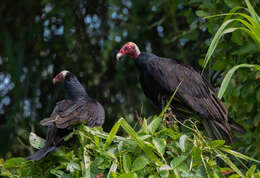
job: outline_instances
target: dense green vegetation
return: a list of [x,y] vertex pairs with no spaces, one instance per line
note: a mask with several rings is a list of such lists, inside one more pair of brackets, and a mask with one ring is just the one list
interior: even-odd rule
[[[1,22],[0,27],[0,61],[1,65],[0,82],[0,111],[1,115],[0,126],[0,139],[3,146],[0,147],[0,164],[1,174],[7,176],[39,176],[76,177],[101,174],[112,176],[132,177],[154,175],[184,177],[192,176],[203,177],[207,176],[223,177],[228,174],[234,177],[244,177],[259,176],[260,147],[260,85],[259,58],[260,39],[259,0],[252,1],[224,0],[180,0],[144,1],[116,0],[100,1],[96,0],[78,1],[57,1],[47,0],[39,1],[25,0],[20,2],[0,1]],[[128,58],[116,64],[115,53],[126,41],[133,41],[144,51],[151,51],[158,55],[178,59],[190,64],[202,72],[219,91],[218,96],[222,98],[229,112],[229,116],[243,125],[247,130],[246,135],[237,135],[232,146],[225,146],[222,141],[209,141],[203,132],[198,131],[199,124],[194,124],[194,120],[187,121],[184,126],[176,123],[168,129],[161,121],[163,116],[156,116],[161,111],[155,111],[142,92],[138,80],[138,72],[132,60]],[[39,125],[39,121],[49,115],[55,103],[62,98],[62,85],[54,88],[51,84],[52,77],[63,69],[70,70],[78,76],[90,95],[98,99],[103,105],[106,111],[106,120],[103,131],[82,126],[73,131],[74,139],[68,138],[71,143],[39,162],[26,161],[22,158],[13,158],[31,154],[33,150],[28,139],[31,131],[44,138],[45,129]],[[118,130],[120,124],[122,129]]]
[[[249,160],[253,163],[260,162],[232,150],[227,146],[224,145],[224,141],[218,140],[208,142],[206,138],[201,134],[194,123],[191,124],[192,128],[187,127],[187,131],[179,133],[177,124],[170,128],[166,127],[162,124],[162,116],[154,116],[147,120],[143,118],[141,127],[137,133],[122,117],[114,126],[109,134],[104,133],[101,129],[90,128],[83,125],[76,129],[72,134],[68,136],[70,138],[74,136],[78,138],[78,141],[66,146],[56,152],[51,154],[48,158],[35,162],[27,161],[23,158],[13,158],[1,163],[2,168],[1,175],[11,177],[19,176],[20,177],[32,176],[39,177],[50,177],[54,175],[57,177],[94,177],[98,176],[111,177],[150,177],[148,178],[163,177],[223,177],[230,174],[232,178],[241,177],[256,177],[260,176],[260,172],[256,173],[256,165],[252,165],[249,170],[242,160]],[[130,137],[125,137],[115,136],[120,126],[128,133]],[[41,139],[34,136],[32,139],[33,146],[37,148],[41,145]],[[235,156],[230,159],[230,155]],[[242,167],[238,168],[236,164]]]

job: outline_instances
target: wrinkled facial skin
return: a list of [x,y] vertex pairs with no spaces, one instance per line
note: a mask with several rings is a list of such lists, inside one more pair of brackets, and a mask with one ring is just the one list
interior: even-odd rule
[[53,84],[55,84],[59,82],[63,82],[65,78],[62,72],[60,72],[60,73],[56,75],[53,79]]
[[117,55],[117,59],[120,60],[122,56],[127,55],[135,59],[137,58],[139,54],[138,53],[136,49],[136,45],[134,43],[130,42],[127,43],[122,47]]
[[63,82],[64,81],[66,76],[69,72],[70,71],[64,70],[62,71],[53,78],[53,84],[57,83],[58,82]]
[[127,43],[121,48],[120,53],[129,55],[130,56],[134,54],[135,52],[135,47],[134,43],[129,42]]

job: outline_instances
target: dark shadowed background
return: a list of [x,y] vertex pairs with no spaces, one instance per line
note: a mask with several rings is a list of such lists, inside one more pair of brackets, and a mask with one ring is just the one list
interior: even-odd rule
[[[106,1],[98,0],[58,0],[43,0],[39,1],[31,0],[16,1],[12,0],[2,0],[0,4],[0,118],[0,157],[26,156],[31,148],[28,139],[31,130],[44,138],[46,129],[39,125],[39,121],[49,115],[56,102],[64,97],[62,85],[52,86],[52,78],[62,70],[66,69],[75,74],[84,85],[89,95],[98,99],[104,106],[106,113],[106,119],[104,130],[109,131],[115,121],[124,116],[133,126],[137,122],[135,111],[146,117],[158,113],[144,96],[138,80],[138,72],[133,60],[127,57],[122,62],[116,63],[115,54],[126,41],[133,41],[138,45],[141,51],[149,51],[161,56],[178,59],[194,66],[197,70],[201,70],[201,64],[207,51],[210,41],[224,19],[220,17],[205,19],[201,17],[227,12],[235,6],[245,6],[242,0],[152,0],[148,1],[134,0],[110,0]],[[240,69],[232,79],[224,98],[225,104],[229,110],[229,116],[243,125],[249,132],[243,136],[238,136],[234,144],[235,149],[260,160],[260,86],[259,79],[260,73],[252,72],[248,69]],[[224,75],[232,66],[242,63],[260,64],[259,50],[252,41],[241,32],[237,31],[225,37],[221,40],[206,73],[207,77],[216,88],[220,85]],[[258,13],[260,12],[260,0],[251,1]]]

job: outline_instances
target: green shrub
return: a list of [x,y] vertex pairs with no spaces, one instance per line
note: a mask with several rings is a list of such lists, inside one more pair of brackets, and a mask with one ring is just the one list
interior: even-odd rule
[[[175,120],[171,127],[165,127],[165,116],[154,116],[147,119],[140,120],[141,126],[137,132],[122,118],[115,124],[109,133],[103,132],[101,128],[92,128],[82,125],[77,128],[67,137],[69,143],[39,161],[29,161],[22,158],[14,158],[0,161],[1,175],[11,177],[49,177],[53,176],[60,177],[94,177],[98,176],[111,177],[177,177],[225,177],[225,175],[232,175],[232,177],[243,177],[260,176],[260,171],[256,172],[255,164],[248,169],[244,160],[242,163],[241,159],[260,162],[232,150],[229,146],[225,145],[223,140],[219,140],[209,141],[197,128],[192,120],[187,120],[185,125]],[[115,136],[121,126],[128,136]],[[34,136],[33,139],[40,140],[37,142],[31,142],[35,148],[41,144],[41,138]],[[180,134],[178,124],[183,125],[183,130]]]

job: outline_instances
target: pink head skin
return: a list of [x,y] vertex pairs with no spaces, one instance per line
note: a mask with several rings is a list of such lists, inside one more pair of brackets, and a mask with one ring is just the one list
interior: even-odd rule
[[63,82],[66,76],[69,72],[70,71],[64,70],[62,71],[54,77],[52,82],[54,83],[52,84],[55,84],[59,82]]
[[116,60],[120,60],[122,56],[123,57],[125,55],[127,55],[135,59],[140,55],[140,51],[138,47],[135,43],[131,42],[127,42],[120,50],[117,54],[116,58],[118,59]]

